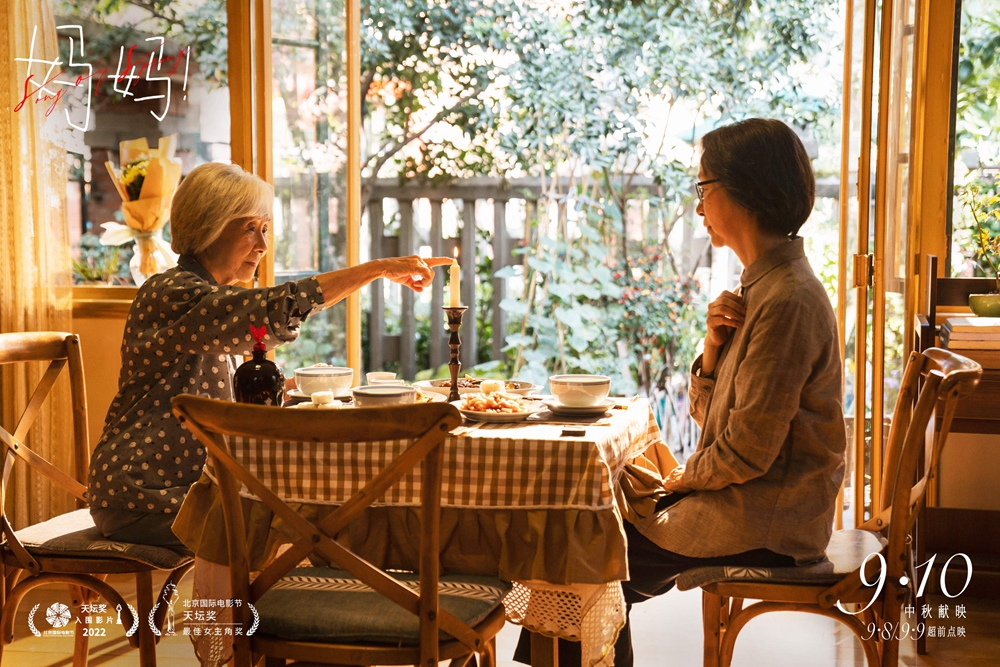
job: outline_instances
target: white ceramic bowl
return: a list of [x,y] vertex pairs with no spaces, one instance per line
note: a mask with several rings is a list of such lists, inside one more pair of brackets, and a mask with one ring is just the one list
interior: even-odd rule
[[376,372],[370,372],[366,373],[366,379],[369,385],[383,383],[387,381],[394,381],[396,378],[396,373],[392,372],[385,372],[380,371]]
[[609,396],[610,388],[610,378],[606,376],[577,374],[568,374],[566,375],[554,375],[549,378],[550,391],[561,404],[573,407],[587,407],[596,405]]
[[360,408],[367,407],[380,407],[411,404],[415,403],[417,393],[414,387],[394,385],[370,385],[353,388],[353,394],[355,405]]
[[332,391],[335,396],[343,395],[348,392],[353,381],[354,373],[353,369],[348,367],[322,366],[312,366],[294,370],[294,376],[297,388],[304,394],[310,396],[313,392],[322,391]]

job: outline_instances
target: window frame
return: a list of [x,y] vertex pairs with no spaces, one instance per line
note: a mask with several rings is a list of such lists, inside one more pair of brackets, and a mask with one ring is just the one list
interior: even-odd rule
[[[258,176],[273,186],[271,87],[272,67],[271,0],[226,0],[231,136],[231,162]],[[361,135],[360,72],[360,0],[346,0],[348,104],[347,132],[347,267],[360,265],[361,190],[360,139]],[[92,317],[120,318],[126,316],[138,288],[115,286],[73,286],[73,316],[79,318]],[[347,364],[354,368],[356,383],[362,370],[361,351],[361,293],[354,293],[347,297]],[[274,255],[269,252],[258,269],[258,284],[269,287],[275,283]],[[269,245],[274,248],[274,229],[271,225],[268,234]]]

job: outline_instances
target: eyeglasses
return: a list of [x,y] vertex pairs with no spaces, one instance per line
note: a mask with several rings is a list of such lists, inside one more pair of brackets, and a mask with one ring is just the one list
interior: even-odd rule
[[710,184],[720,181],[717,177],[716,179],[711,179],[700,181],[695,183],[695,187],[696,191],[699,201],[703,201],[704,191],[704,186]]

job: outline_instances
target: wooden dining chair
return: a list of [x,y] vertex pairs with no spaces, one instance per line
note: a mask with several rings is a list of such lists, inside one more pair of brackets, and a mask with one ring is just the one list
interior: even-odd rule
[[[916,582],[910,558],[910,535],[928,484],[932,480],[953,418],[958,398],[972,392],[983,373],[980,365],[946,350],[931,347],[922,353],[912,352],[907,362],[890,429],[884,471],[881,507],[887,508],[854,530],[834,531],[823,562],[808,566],[768,568],[713,566],[689,570],[677,578],[678,590],[703,589],[704,667],[729,667],[738,635],[750,620],[766,612],[799,611],[828,616],[846,625],[861,641],[869,667],[897,667],[902,603],[911,597],[911,588]],[[928,444],[927,428],[936,409],[939,426]],[[916,622],[906,623],[905,635],[917,636]],[[863,611],[848,613],[838,605],[858,604]],[[919,461],[926,447],[927,455],[922,470]],[[760,600],[746,606],[744,600]]]
[[[88,659],[88,626],[82,606],[101,596],[120,617],[133,648],[138,648],[141,667],[155,667],[155,646],[158,636],[152,628],[162,629],[168,605],[160,604],[153,615],[152,572],[162,570],[169,573],[161,593],[171,593],[185,573],[193,566],[193,559],[166,548],[107,540],[97,529],[87,507],[86,477],[90,458],[86,396],[79,338],[72,334],[56,332],[0,333],[0,365],[49,363],[11,432],[0,424],[0,437],[5,455],[0,488],[0,528],[3,540],[0,555],[0,609],[0,662],[3,646],[11,643],[18,608],[26,593],[39,586],[55,583],[68,584],[76,614],[73,667],[85,667]],[[26,464],[30,469],[76,498],[77,510],[16,530],[6,511],[11,472],[17,460]],[[73,442],[51,444],[55,447],[73,447],[73,474],[61,470],[27,446],[24,440],[63,369],[68,368],[72,404]],[[118,591],[104,581],[111,574],[134,574],[138,611],[129,605]]]
[[[251,603],[233,607],[235,625],[254,629],[252,636],[233,636],[234,667],[250,667],[259,655],[266,655],[268,667],[285,664],[286,660],[343,665],[437,665],[439,660],[452,660],[452,665],[463,665],[477,653],[486,665],[495,665],[495,636],[505,622],[502,600],[511,586],[493,577],[449,573],[439,576],[442,445],[449,432],[463,422],[457,409],[446,403],[378,408],[304,412],[285,408],[244,405],[184,395],[173,398],[174,413],[208,449],[209,460],[218,484],[225,521],[233,598]],[[352,443],[398,441],[410,444],[369,479],[357,480],[361,488],[330,514],[315,524],[290,507],[279,492],[260,481],[241,464],[231,447],[247,438],[264,441],[253,449],[281,451],[295,442],[310,443],[318,451],[335,451]],[[420,485],[419,567],[416,572],[388,572],[368,563],[334,538],[397,483]],[[241,501],[241,487],[299,535],[285,552],[270,562],[251,583],[249,553]],[[334,567],[297,568],[298,563],[310,555]],[[285,473],[274,469],[272,477],[279,481]]]

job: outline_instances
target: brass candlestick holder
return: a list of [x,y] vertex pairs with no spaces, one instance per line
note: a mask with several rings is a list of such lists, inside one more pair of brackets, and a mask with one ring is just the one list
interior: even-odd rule
[[449,368],[451,377],[451,387],[449,395],[449,402],[460,400],[460,396],[458,384],[458,377],[461,366],[459,355],[461,344],[459,333],[463,316],[468,307],[460,306],[458,307],[443,307],[447,317],[447,325],[450,332],[449,342],[450,352]]

